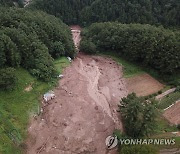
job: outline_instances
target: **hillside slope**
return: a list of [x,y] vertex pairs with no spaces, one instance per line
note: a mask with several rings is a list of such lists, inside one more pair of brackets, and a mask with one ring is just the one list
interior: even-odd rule
[[56,72],[53,63],[53,59],[58,58],[64,55],[73,57],[75,53],[73,41],[71,35],[70,28],[61,21],[61,20],[42,12],[34,11],[29,11],[24,9],[14,8],[5,8],[1,7],[0,10],[0,45],[0,69],[2,68],[11,67],[15,68],[21,66],[28,70],[31,74],[42,80],[47,81],[56,76]]
[[[28,71],[22,68],[19,68],[14,71],[18,80],[16,85],[12,91],[0,91],[0,117],[1,115],[0,124],[0,153],[5,154],[22,154],[25,149],[25,147],[23,143],[27,136],[27,126],[29,123],[29,117],[35,116],[36,115],[40,112],[39,101],[42,95],[54,86],[56,84],[53,82],[42,82],[38,80],[31,75],[30,75]],[[66,57],[62,57],[54,62],[55,68],[57,69],[58,73],[62,73],[63,68],[69,65],[69,61]],[[10,136],[9,134],[13,132],[13,129],[18,130],[16,131],[20,134],[20,138],[17,138],[17,133],[14,134],[14,137]],[[18,142],[22,143],[18,146],[14,143],[20,143]]]

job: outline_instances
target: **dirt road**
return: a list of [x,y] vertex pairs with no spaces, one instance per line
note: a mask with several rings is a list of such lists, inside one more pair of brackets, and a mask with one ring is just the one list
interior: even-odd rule
[[59,86],[54,91],[57,97],[48,103],[50,104],[44,108],[42,115],[35,120],[32,120],[31,124],[28,129],[29,134],[29,138],[27,142],[28,148],[27,153],[30,154],[103,154],[114,153],[114,151],[107,151],[105,144],[105,138],[112,133],[115,128],[118,128],[122,130],[122,124],[119,117],[119,113],[117,111],[117,105],[122,97],[126,96],[128,92],[126,88],[125,81],[122,77],[122,68],[111,59],[97,56],[90,56],[79,53],[77,57],[68,68],[63,71],[64,78],[59,81]]

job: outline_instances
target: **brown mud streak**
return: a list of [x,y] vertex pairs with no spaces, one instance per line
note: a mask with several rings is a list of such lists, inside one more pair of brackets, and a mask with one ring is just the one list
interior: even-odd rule
[[27,142],[28,146],[27,154],[34,154],[38,153],[45,154],[99,154],[114,153],[111,151],[107,151],[105,144],[105,138],[112,133],[115,128],[122,129],[122,124],[119,117],[119,113],[117,113],[117,105],[120,99],[128,94],[126,87],[125,81],[122,77],[122,68],[115,62],[111,59],[98,56],[90,56],[79,53],[76,59],[72,62],[71,66],[67,67],[63,72],[64,78],[59,81],[59,86],[54,90],[56,97],[44,110],[43,114],[38,117],[37,120],[33,120],[28,130],[30,136]]

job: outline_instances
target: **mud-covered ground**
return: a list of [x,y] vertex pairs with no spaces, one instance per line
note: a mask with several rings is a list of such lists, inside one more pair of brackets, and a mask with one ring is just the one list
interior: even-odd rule
[[[99,154],[116,153],[115,150],[109,151],[105,145],[105,140],[107,136],[112,134],[114,129],[123,129],[120,115],[117,111],[118,109],[118,104],[121,98],[127,96],[128,92],[126,88],[125,80],[123,78],[122,68],[116,62],[111,59],[103,57],[86,55],[79,53],[70,66],[63,71],[64,78],[59,81],[59,86],[54,89],[56,97],[43,107],[43,113],[37,118],[32,120],[28,129],[29,135],[27,142],[28,147],[27,152],[29,154]],[[79,34],[76,30],[73,36],[75,44],[79,45],[77,40],[81,40]]]
[[166,119],[171,123],[175,125],[178,125],[180,122],[180,101],[178,101],[178,102],[173,105],[173,106],[166,110],[163,114]]
[[48,153],[51,154],[72,154],[79,153],[86,154],[90,153],[95,154],[103,154],[107,153],[105,142],[105,138],[112,133],[115,128],[118,128],[122,130],[122,124],[118,116],[119,116],[117,104],[121,98],[127,95],[127,93],[125,82],[122,76],[122,68],[111,59],[97,56],[90,56],[82,54],[79,54],[69,67],[64,70],[64,78],[59,81],[59,86],[54,91],[57,97],[48,103],[50,104],[45,107],[42,115],[37,120],[33,120],[28,130],[30,135],[28,143],[28,153],[31,154],[40,153],[44,154]]

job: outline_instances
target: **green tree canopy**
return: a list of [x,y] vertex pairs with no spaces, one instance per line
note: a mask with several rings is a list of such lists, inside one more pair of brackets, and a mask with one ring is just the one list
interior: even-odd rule
[[122,99],[119,106],[120,112],[124,123],[125,131],[127,135],[134,138],[148,136],[154,130],[156,113],[155,102],[156,101],[148,101],[143,98],[139,98],[133,93],[131,94],[130,94],[125,98]]
[[134,23],[163,25],[166,26],[173,26],[178,27],[180,24],[180,2],[177,0],[119,0],[50,0],[52,1],[46,0],[34,0],[29,7],[42,10],[46,12],[62,19],[65,23],[70,24],[80,24],[85,26],[95,22],[118,21],[122,23]]
[[0,33],[0,69],[4,67],[16,67],[21,66],[27,69],[34,75],[43,80],[49,80],[56,75],[56,74],[53,62],[53,58],[57,58],[64,55],[74,57],[75,53],[74,45],[72,39],[70,28],[61,21],[53,16],[47,15],[46,13],[35,11],[30,11],[23,9],[13,7],[9,8],[0,7],[0,28],[1,26]]
[[15,69],[9,67],[7,68],[0,69],[0,90],[6,90],[13,89],[15,85],[17,80],[16,77],[15,73]]
[[143,65],[143,66],[147,66],[155,69],[164,74],[172,74],[177,72],[180,68],[180,38],[179,31],[174,31],[160,27],[153,26],[149,25],[135,24],[122,24],[118,22],[107,22],[105,23],[97,23],[93,24],[89,27],[84,30],[82,42],[85,42],[91,40],[96,46],[98,50],[112,51],[116,52],[121,56],[126,58],[131,61],[134,61]]

